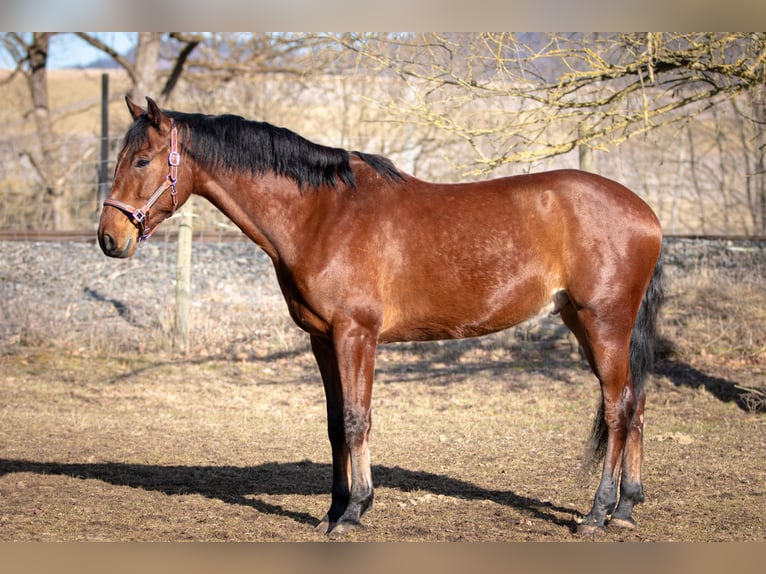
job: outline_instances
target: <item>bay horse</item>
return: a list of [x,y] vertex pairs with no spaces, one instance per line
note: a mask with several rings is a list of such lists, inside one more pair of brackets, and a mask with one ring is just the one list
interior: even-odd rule
[[97,241],[106,256],[125,258],[193,194],[205,197],[269,255],[293,321],[308,334],[324,386],[333,471],[330,508],[316,529],[339,534],[356,527],[374,499],[368,443],[376,346],[383,343],[475,337],[508,328],[544,311],[557,314],[576,337],[600,385],[602,398],[591,435],[591,452],[604,467],[591,509],[577,528],[585,536],[603,535],[607,525],[633,529],[632,507],[644,499],[642,480],[645,379],[651,365],[657,313],[662,297],[661,228],[656,216],[643,200],[618,183],[588,172],[562,170],[457,184],[428,183],[403,172],[381,156],[318,145],[286,129],[232,115],[209,115],[163,110],[149,97],[146,109],[125,98],[133,119],[118,157],[112,190],[101,211]]

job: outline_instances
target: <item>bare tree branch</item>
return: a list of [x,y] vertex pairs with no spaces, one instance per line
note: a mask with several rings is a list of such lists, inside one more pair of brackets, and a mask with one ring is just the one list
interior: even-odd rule
[[137,80],[137,76],[134,64],[129,60],[120,54],[112,47],[107,44],[94,35],[82,32],[75,32],[76,35],[92,46],[102,51],[110,57],[126,71],[134,84]]
[[[381,72],[399,76],[413,95],[410,102],[391,102],[389,109],[409,121],[435,125],[471,143],[476,153],[476,171],[489,171],[509,162],[532,162],[569,152],[581,144],[603,148],[621,143],[636,135],[680,121],[685,113],[693,116],[708,107],[765,82],[766,33],[730,33],[680,34],[662,33],[600,34],[428,34],[396,35],[345,34],[334,37],[341,45]],[[495,152],[482,151],[480,140],[492,141]]]
[[187,35],[180,33],[171,33],[170,37],[178,40],[185,44],[177,57],[172,71],[166,82],[164,87],[161,93],[162,97],[168,97],[176,85],[178,80],[181,75],[184,66],[189,57],[194,50],[203,40],[202,36],[198,35]]

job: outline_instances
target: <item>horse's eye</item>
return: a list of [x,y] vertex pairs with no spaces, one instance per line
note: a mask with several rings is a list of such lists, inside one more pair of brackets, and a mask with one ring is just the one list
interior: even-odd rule
[[145,167],[150,164],[150,160],[148,159],[141,158],[137,160],[136,160],[135,164],[134,164],[136,168],[141,168]]

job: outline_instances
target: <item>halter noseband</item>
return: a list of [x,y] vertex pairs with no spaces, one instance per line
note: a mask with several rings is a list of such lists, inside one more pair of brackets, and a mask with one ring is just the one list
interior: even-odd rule
[[148,199],[143,207],[137,209],[126,203],[110,198],[105,200],[103,205],[113,207],[121,211],[128,217],[132,224],[136,226],[139,234],[138,241],[140,242],[148,239],[152,235],[152,230],[145,227],[146,220],[152,207],[169,187],[171,189],[172,209],[174,212],[177,205],[177,192],[175,186],[177,179],[177,169],[180,162],[180,155],[177,150],[177,129],[174,125],[171,130],[171,136],[170,151],[168,158],[169,172],[163,182]]

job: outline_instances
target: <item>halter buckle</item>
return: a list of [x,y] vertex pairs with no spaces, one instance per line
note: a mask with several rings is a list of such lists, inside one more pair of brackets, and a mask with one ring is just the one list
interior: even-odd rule
[[176,167],[180,165],[180,153],[177,151],[171,151],[168,156],[168,163],[170,166],[174,166]]
[[134,211],[132,215],[136,223],[142,225],[145,223],[146,218],[146,214],[139,208]]

